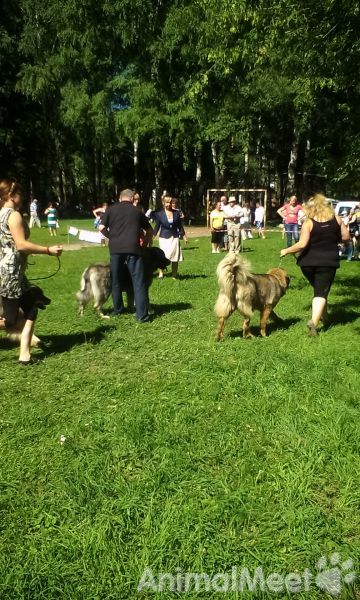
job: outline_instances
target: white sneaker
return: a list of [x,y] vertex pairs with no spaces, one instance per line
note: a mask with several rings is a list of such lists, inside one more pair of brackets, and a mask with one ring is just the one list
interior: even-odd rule
[[212,250],[213,255],[215,252],[216,254],[216,250]]
[[220,253],[220,250],[218,249],[217,248],[216,253]]

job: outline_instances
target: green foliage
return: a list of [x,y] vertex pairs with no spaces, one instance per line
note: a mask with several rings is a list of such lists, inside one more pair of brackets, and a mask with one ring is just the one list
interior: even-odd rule
[[[89,165],[88,180],[94,197],[104,192],[105,181],[132,180],[126,152],[136,139],[141,150],[144,178],[153,186],[155,167],[175,172],[179,178],[182,168],[195,174],[195,157],[202,153],[204,169],[212,161],[210,149],[212,143],[220,148],[224,159],[223,177],[234,176],[234,154],[246,153],[255,165],[252,182],[267,186],[287,170],[292,148],[297,145],[296,172],[316,172],[327,179],[328,189],[346,192],[356,189],[359,175],[356,159],[359,148],[359,90],[360,43],[358,37],[359,9],[356,0],[321,0],[314,5],[307,0],[290,4],[282,0],[256,0],[194,0],[154,2],[147,0],[17,0],[12,3],[5,2],[0,32],[0,68],[7,74],[0,83],[0,136],[8,153],[5,163],[14,166],[13,148],[24,130],[24,162],[32,147],[46,145],[36,171],[46,174],[43,182],[56,180],[59,165],[69,182],[75,180],[71,156],[82,154],[82,160]],[[34,134],[27,132],[28,111],[35,114]],[[37,139],[37,132],[48,127],[43,141]],[[76,196],[86,192],[82,185],[71,192]],[[213,179],[214,163],[205,178]],[[27,174],[30,165],[19,170]],[[236,177],[250,176],[243,171]],[[22,101],[14,104],[14,95]]]

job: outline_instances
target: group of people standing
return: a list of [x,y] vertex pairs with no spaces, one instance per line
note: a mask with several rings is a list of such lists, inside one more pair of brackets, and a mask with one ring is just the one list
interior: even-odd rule
[[257,201],[253,215],[249,202],[245,202],[241,207],[237,202],[235,196],[228,197],[224,194],[216,203],[214,208],[210,213],[210,223],[211,235],[212,253],[219,253],[221,248],[236,253],[240,252],[242,241],[253,237],[252,232],[252,225],[255,225],[260,238],[265,239],[264,225],[265,217],[265,208]]

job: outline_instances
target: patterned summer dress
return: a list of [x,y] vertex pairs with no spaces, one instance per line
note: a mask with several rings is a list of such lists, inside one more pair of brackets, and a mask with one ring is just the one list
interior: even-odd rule
[[24,274],[26,269],[27,259],[26,255],[17,250],[8,225],[9,216],[15,209],[3,207],[0,211],[0,295],[7,298],[20,298],[24,292],[29,286],[29,284]]

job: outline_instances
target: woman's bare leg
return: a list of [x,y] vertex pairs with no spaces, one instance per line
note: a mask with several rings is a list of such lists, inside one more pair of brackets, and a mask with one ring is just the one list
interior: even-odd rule
[[19,361],[29,361],[31,356],[30,355],[30,350],[31,340],[33,335],[35,322],[30,320],[26,320],[24,327],[21,334],[20,343],[20,350]]

